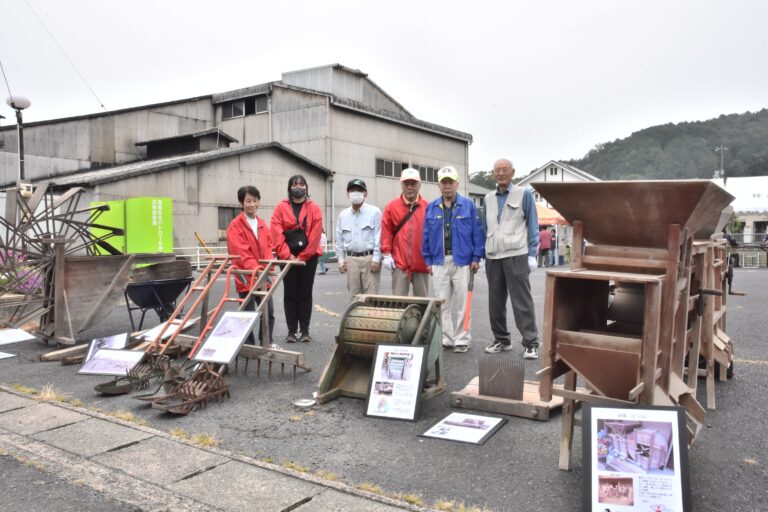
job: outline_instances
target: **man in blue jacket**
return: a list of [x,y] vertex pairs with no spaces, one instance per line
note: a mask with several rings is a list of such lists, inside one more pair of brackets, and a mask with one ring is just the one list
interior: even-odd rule
[[[470,273],[478,271],[480,259],[484,257],[484,236],[478,211],[473,202],[457,193],[459,182],[459,174],[454,167],[448,166],[438,170],[438,178],[441,196],[428,204],[425,214],[422,245],[422,254],[432,277],[437,297],[445,301],[442,307],[443,348],[452,348],[457,353],[468,352],[470,340],[470,322],[465,320],[467,309],[467,296]],[[458,318],[454,325],[452,318],[452,312],[455,306],[458,308]]]

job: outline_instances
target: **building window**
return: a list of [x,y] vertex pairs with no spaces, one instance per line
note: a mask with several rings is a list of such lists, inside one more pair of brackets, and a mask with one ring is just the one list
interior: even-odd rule
[[414,163],[410,164],[406,162],[402,162],[382,159],[376,159],[376,176],[400,178],[403,170],[409,167],[413,168],[419,171],[422,182],[433,183],[437,183],[437,168],[421,165]]
[[267,112],[268,108],[268,100],[266,95],[262,95],[226,102],[222,104],[222,119],[227,119],[241,117],[260,113]]
[[228,207],[218,207],[218,229],[225,232],[229,225],[235,217],[239,214],[240,208]]

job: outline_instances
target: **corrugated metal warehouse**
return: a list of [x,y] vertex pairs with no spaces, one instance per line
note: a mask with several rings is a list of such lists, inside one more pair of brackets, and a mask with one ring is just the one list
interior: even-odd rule
[[[331,234],[340,210],[348,206],[345,187],[348,180],[358,176],[369,182],[369,202],[381,206],[400,193],[399,174],[403,167],[417,167],[423,176],[422,195],[429,200],[439,195],[435,171],[445,165],[454,165],[463,177],[461,190],[466,191],[470,134],[419,120],[360,71],[337,64],[282,74],[282,80],[217,94],[97,114],[25,124],[24,131],[26,179],[35,182],[50,180],[60,189],[76,185],[87,187],[87,200],[102,201],[139,196],[172,196],[174,213],[174,247],[195,246],[194,231],[199,232],[207,243],[218,243],[229,220],[238,209],[235,190],[244,184],[254,184],[262,193],[260,213],[268,221],[275,204],[287,195],[287,177],[296,174],[306,175],[313,200],[323,208],[326,230]],[[15,125],[0,127],[0,186],[10,187],[16,182],[17,162]]]

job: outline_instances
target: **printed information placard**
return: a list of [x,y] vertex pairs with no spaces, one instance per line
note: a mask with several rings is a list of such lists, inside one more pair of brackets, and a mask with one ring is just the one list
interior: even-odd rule
[[224,313],[211,334],[205,340],[193,357],[194,361],[228,364],[232,363],[260,316],[261,312],[235,312],[231,311]]
[[377,345],[371,375],[365,415],[386,418],[414,421],[417,415],[420,402],[425,363],[425,346],[403,345]]
[[600,406],[584,404],[582,415],[584,482],[584,511],[636,512],[686,512],[690,510],[690,500],[685,417],[683,409],[678,407],[639,407],[627,408]]
[[474,444],[483,444],[488,439],[502,426],[506,423],[506,419],[493,417],[474,415],[462,413],[452,413],[425,432],[422,436]]

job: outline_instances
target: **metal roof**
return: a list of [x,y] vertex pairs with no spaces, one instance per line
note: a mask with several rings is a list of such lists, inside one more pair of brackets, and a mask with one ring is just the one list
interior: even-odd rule
[[549,162],[533,171],[521,179],[516,185],[520,186],[530,183],[536,175],[552,165],[558,166],[580,177],[586,182],[594,182],[601,181],[600,179],[572,165],[553,160],[550,160]]
[[225,102],[257,95],[262,95],[270,93],[274,82],[268,82],[262,84],[220,93],[213,94],[211,97],[214,105]]
[[195,153],[121,165],[104,169],[82,171],[63,176],[39,180],[37,183],[49,181],[54,188],[65,188],[75,186],[92,186],[167,170],[174,169],[181,166],[192,165],[267,149],[277,149],[315,168],[327,176],[332,176],[334,172],[323,166],[276,142],[233,148],[223,148],[200,153]]
[[471,182],[467,183],[467,193],[474,195],[482,195],[484,196],[490,192],[494,192],[494,189],[489,189],[476,184]]
[[192,139],[214,134],[227,140],[234,143],[238,143],[239,141],[227,134],[219,128],[213,127],[215,128],[210,128],[176,135],[157,139],[152,139],[145,141],[135,143],[136,146],[143,146],[152,143],[163,142],[191,137]]
[[467,133],[417,119],[413,117],[406,117],[390,111],[375,109],[367,105],[345,98],[335,97],[331,95],[331,103],[335,106],[352,110],[377,117],[397,123],[428,131],[460,140],[471,143],[473,139],[472,135]]

